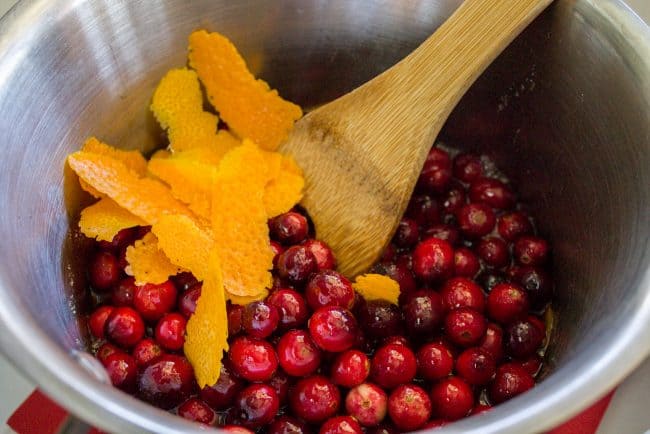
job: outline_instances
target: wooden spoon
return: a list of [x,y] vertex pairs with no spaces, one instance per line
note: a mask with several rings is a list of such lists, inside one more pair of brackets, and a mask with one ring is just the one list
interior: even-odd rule
[[368,269],[378,258],[383,248],[388,244],[407,205],[428,152],[449,114],[469,87],[496,57],[553,0],[466,0],[439,29],[412,53],[390,69],[351,92],[309,113],[297,123],[289,138],[281,147],[281,151],[292,155],[304,170],[306,182],[303,204],[313,218],[319,238],[331,246],[339,262],[339,270],[347,276],[354,276]]

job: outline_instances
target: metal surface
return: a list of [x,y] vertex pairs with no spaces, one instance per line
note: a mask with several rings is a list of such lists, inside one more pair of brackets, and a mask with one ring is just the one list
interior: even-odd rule
[[[87,422],[114,432],[205,432],[196,426],[147,405],[103,384],[72,355],[84,345],[75,312],[83,310],[74,273],[62,265],[70,212],[75,213],[74,189],[64,187],[64,158],[91,133],[121,147],[153,149],[159,132],[146,108],[154,86],[167,69],[184,64],[187,34],[197,28],[217,29],[231,37],[257,72],[289,98],[308,107],[342,94],[394,63],[425,38],[455,7],[459,1],[429,0],[398,2],[387,0],[179,1],[37,0],[23,2],[0,23],[0,142],[3,154],[0,164],[0,347],[3,353],[53,397]],[[532,391],[482,415],[459,422],[437,432],[494,433],[523,433],[544,430],[585,407],[630,372],[650,350],[650,30],[615,0],[567,0],[559,1],[529,28],[482,77],[455,111],[443,135],[454,145],[461,143],[492,154],[518,184],[553,243],[558,282],[559,333],[551,348],[552,372]]]

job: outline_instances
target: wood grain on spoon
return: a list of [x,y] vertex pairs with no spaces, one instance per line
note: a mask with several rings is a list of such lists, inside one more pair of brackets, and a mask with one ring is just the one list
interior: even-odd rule
[[364,271],[373,264],[389,241],[406,207],[428,152],[449,114],[469,87],[496,57],[553,0],[466,0],[452,16],[430,37],[412,53],[390,69],[346,95],[309,113],[297,123],[288,140],[281,146],[281,150],[294,156],[305,172],[306,184],[303,204],[313,218],[319,238],[331,245],[339,262],[339,270],[350,277]]

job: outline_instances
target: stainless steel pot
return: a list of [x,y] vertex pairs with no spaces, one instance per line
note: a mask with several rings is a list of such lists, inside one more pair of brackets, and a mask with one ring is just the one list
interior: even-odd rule
[[[287,97],[307,107],[321,103],[352,89],[392,64],[416,46],[450,14],[460,1],[329,0],[152,1],[140,0],[33,0],[20,3],[0,24],[0,205],[0,255],[0,346],[3,353],[57,401],[88,422],[115,432],[204,432],[196,426],[140,402],[103,383],[101,369],[79,353],[84,347],[84,335],[76,317],[83,307],[74,293],[79,290],[74,273],[63,259],[71,216],[79,208],[72,188],[64,188],[64,158],[92,134],[119,146],[149,150],[155,145],[158,131],[146,107],[155,85],[166,69],[185,64],[187,34],[198,28],[217,29],[231,37],[255,70]],[[525,433],[549,428],[593,402],[638,365],[650,351],[650,30],[617,0],[564,0],[552,5],[489,69],[459,105],[443,134],[453,145],[473,136],[464,146],[491,154],[519,185],[553,243],[557,283],[558,333],[550,348],[551,372],[535,389],[483,415],[458,422],[439,432],[492,433]]]

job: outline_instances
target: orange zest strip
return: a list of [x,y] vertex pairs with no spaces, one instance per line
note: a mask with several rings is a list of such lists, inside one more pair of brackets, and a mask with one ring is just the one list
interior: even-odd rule
[[82,147],[82,151],[103,155],[122,162],[125,166],[139,175],[144,176],[147,170],[147,162],[141,153],[136,150],[124,150],[113,147],[100,141],[94,137],[89,137]]
[[174,265],[159,247],[157,239],[153,233],[149,232],[141,240],[137,240],[133,246],[129,246],[126,251],[126,257],[128,264],[124,271],[129,275],[134,277],[136,284],[143,285],[147,283],[158,284],[167,281],[169,277],[177,274],[184,270]]
[[397,305],[400,292],[400,288],[398,282],[386,276],[378,274],[366,274],[364,275],[357,276],[353,285],[354,289],[367,300],[372,300],[383,299]]
[[108,198],[103,198],[94,204],[89,206],[82,210],[79,222],[79,227],[82,233],[90,238],[94,238],[99,241],[111,241],[120,230],[137,226],[144,226],[148,223],[121,207],[112,200]]

